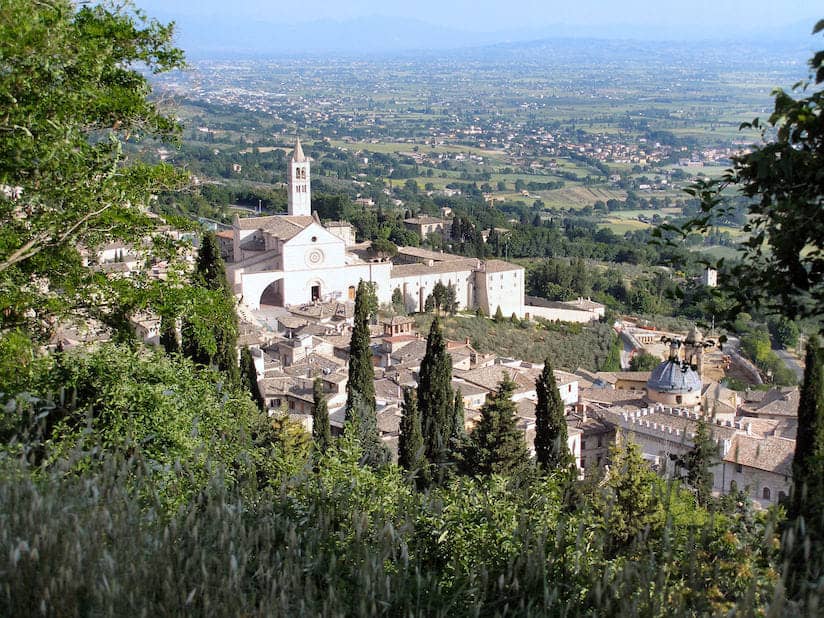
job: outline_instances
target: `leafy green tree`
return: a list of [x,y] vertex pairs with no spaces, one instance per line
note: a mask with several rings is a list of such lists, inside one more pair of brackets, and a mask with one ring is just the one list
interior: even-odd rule
[[347,384],[346,421],[350,430],[354,431],[363,451],[364,460],[371,465],[380,465],[385,458],[378,434],[374,378],[374,368],[370,343],[369,321],[374,309],[373,291],[369,285],[361,279],[356,294],[354,313],[354,324],[350,342],[348,379]]
[[425,454],[421,424],[421,419],[415,390],[407,387],[404,391],[404,397],[398,447],[398,465],[407,471],[413,474],[419,486],[425,483],[429,470],[429,466]]
[[497,323],[502,323],[504,320],[503,312],[502,311],[500,305],[499,305],[496,310],[495,314],[494,315],[494,321]]
[[574,463],[568,445],[568,433],[564,410],[564,405],[559,393],[549,357],[547,357],[541,374],[536,381],[537,402],[535,411],[536,419],[536,429],[534,444],[537,462],[540,467],[547,471],[566,468]]
[[[821,110],[824,103],[824,51],[818,51],[809,62],[814,90],[809,93],[810,81],[801,81],[796,86],[802,96],[796,98],[782,89],[776,89],[774,110],[765,125],[758,119],[741,127],[760,130],[765,143],[733,159],[733,166],[719,179],[698,182],[688,192],[701,200],[701,214],[682,227],[662,226],[659,237],[675,231],[680,238],[694,232],[708,233],[717,220],[733,215],[736,206],[728,201],[730,186],[747,199],[746,227],[748,239],[740,244],[740,261],[730,268],[720,268],[720,285],[729,290],[735,301],[727,317],[731,319],[741,311],[754,307],[792,319],[809,319],[821,327],[824,314],[824,217],[820,216],[824,182],[820,171],[824,165],[824,125],[821,121]],[[824,19],[815,24],[814,34],[824,31]]]
[[634,355],[630,360],[630,371],[652,371],[658,367],[661,363],[661,358],[644,351]]
[[418,382],[418,396],[426,458],[434,468],[433,477],[437,479],[443,478],[444,468],[451,462],[450,440],[454,427],[454,394],[451,387],[452,377],[452,364],[451,357],[448,353],[439,317],[437,315],[431,325],[427,340],[426,351],[420,367]]
[[266,408],[264,399],[258,385],[257,372],[251,352],[247,345],[241,350],[240,361],[240,386],[249,393],[251,398],[257,405],[260,411],[264,412]]
[[817,585],[824,572],[824,350],[818,338],[812,338],[807,345],[805,374],[800,397],[798,412],[798,428],[793,466],[793,481],[783,542],[784,562],[783,575],[789,595],[794,598],[802,597]]
[[471,474],[479,476],[498,474],[513,476],[526,469],[529,459],[522,431],[517,428],[516,408],[512,398],[516,384],[505,373],[496,391],[487,396],[487,400],[481,409],[481,417],[471,435],[467,451],[466,465]]
[[319,453],[326,453],[332,442],[331,430],[329,418],[328,406],[325,394],[323,390],[323,382],[320,377],[316,377],[313,383],[312,435],[315,448]]
[[382,260],[393,257],[398,254],[398,248],[394,243],[387,239],[378,237],[371,242],[371,250]]
[[[118,4],[81,5],[65,0],[42,2],[4,0],[0,21],[0,54],[4,68],[0,73],[0,182],[7,190],[0,193],[0,308],[0,327],[25,325],[34,336],[49,337],[54,324],[52,316],[60,316],[95,296],[110,308],[119,301],[115,290],[82,264],[79,246],[93,247],[113,239],[136,240],[156,224],[141,211],[153,192],[180,185],[184,176],[164,165],[151,166],[127,160],[122,148],[125,140],[152,137],[173,140],[179,130],[173,116],[160,112],[156,104],[148,99],[149,85],[142,71],[161,72],[183,66],[183,53],[172,45],[173,28],[148,20]],[[119,283],[137,290],[138,280]]]

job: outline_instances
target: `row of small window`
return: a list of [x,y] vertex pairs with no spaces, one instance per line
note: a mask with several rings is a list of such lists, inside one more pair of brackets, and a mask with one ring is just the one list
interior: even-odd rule
[[305,185],[296,185],[295,187],[295,191],[299,193],[306,193],[307,191],[307,186]]

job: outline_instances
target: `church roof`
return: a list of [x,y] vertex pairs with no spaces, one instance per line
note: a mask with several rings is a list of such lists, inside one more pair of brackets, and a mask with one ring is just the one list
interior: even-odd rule
[[678,363],[670,359],[660,364],[651,374],[646,386],[651,390],[663,393],[684,394],[692,392],[699,393],[702,391],[702,386],[701,379],[698,373],[689,367],[684,368]]
[[253,230],[260,229],[278,238],[285,240],[292,238],[311,224],[316,222],[313,216],[273,215],[272,216],[258,217],[239,218],[237,222],[239,229],[244,230]]
[[307,161],[303,151],[300,140],[301,139],[297,138],[295,148],[292,155],[292,160],[296,162],[302,162]]
[[502,272],[518,270],[523,270],[524,267],[501,260],[492,259],[492,260],[485,260],[483,269],[487,272]]

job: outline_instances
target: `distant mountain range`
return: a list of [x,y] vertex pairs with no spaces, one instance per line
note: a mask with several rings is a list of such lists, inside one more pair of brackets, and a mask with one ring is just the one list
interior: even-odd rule
[[810,36],[812,23],[798,22],[780,28],[732,32],[725,24],[706,23],[699,31],[694,27],[645,28],[631,25],[589,26],[560,25],[499,31],[477,32],[440,26],[418,20],[376,16],[343,21],[323,20],[293,24],[279,23],[275,20],[253,20],[237,17],[213,16],[206,14],[184,15],[165,14],[161,11],[156,17],[163,21],[176,20],[178,30],[178,42],[190,58],[242,56],[342,54],[347,55],[378,55],[415,51],[440,51],[524,43],[549,39],[592,39],[654,41],[706,41],[716,43],[735,40],[777,47],[812,51],[821,41]]

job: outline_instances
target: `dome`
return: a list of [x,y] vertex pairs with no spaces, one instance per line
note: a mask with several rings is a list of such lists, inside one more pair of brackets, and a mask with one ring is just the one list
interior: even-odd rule
[[672,360],[668,360],[659,365],[652,373],[647,383],[647,388],[651,391],[674,394],[700,393],[702,388],[702,383],[699,374],[694,370],[688,367],[684,370],[679,363]]

